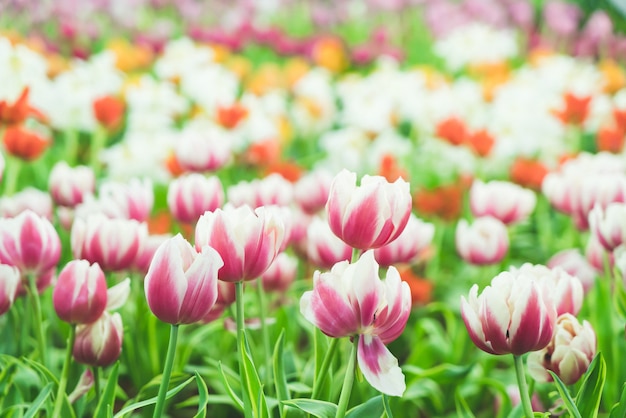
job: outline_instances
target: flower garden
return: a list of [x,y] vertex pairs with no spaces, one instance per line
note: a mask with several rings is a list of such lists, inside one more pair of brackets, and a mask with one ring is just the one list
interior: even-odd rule
[[626,7],[621,1],[500,0],[234,1],[157,0],[17,1],[0,5],[0,417],[442,417],[626,417],[626,193]]

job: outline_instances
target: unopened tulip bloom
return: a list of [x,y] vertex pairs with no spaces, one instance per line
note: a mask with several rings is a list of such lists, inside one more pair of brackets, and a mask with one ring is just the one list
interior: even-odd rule
[[293,184],[276,172],[262,179],[256,179],[249,182],[242,181],[229,188],[227,192],[229,202],[235,206],[248,205],[254,208],[271,205],[282,206],[287,206],[291,204],[293,200]]
[[16,266],[23,275],[32,274],[39,280],[52,269],[56,267],[60,257],[61,243],[58,234],[48,219],[39,216],[30,210],[26,210],[14,218],[6,218],[0,219],[0,263]]
[[117,271],[127,269],[132,266],[144,239],[147,235],[147,226],[134,220],[124,219],[110,219],[102,215],[91,215],[86,219],[76,219],[71,229],[71,244],[74,257],[78,259],[85,259],[93,263],[97,263],[106,271]]
[[48,179],[48,188],[53,200],[57,205],[70,207],[74,207],[82,202],[85,195],[94,193],[95,187],[95,176],[93,171],[90,167],[82,166],[71,167],[64,161],[59,161],[53,166]]
[[305,175],[296,182],[294,186],[294,199],[304,212],[310,214],[314,214],[322,210],[325,206],[328,199],[329,192],[333,177],[328,171],[322,170],[315,170]]
[[0,198],[0,216],[5,217],[15,217],[26,210],[30,210],[41,217],[52,220],[53,216],[53,202],[51,197],[48,193],[33,187],[27,187],[10,196],[5,196]]
[[534,209],[536,204],[536,195],[532,190],[524,188],[514,183],[502,181],[492,181],[485,183],[479,180],[475,180],[470,190],[470,207],[474,217],[490,216],[498,219],[507,225],[522,221],[528,218]]
[[590,231],[608,252],[612,251],[617,247],[626,242],[626,203],[617,202],[608,204],[605,209],[598,205],[593,208],[589,215]]
[[611,270],[614,264],[614,257],[612,252],[607,251],[594,234],[590,234],[585,248],[585,256],[590,265],[597,271],[601,273],[605,271],[605,258],[606,260],[608,257],[609,267]]
[[350,246],[362,250],[378,248],[391,242],[399,236],[407,224],[411,211],[412,202],[408,183],[399,177],[395,182],[389,183],[383,176],[363,176],[360,186],[356,186],[356,174],[344,169],[333,179],[326,207],[329,225],[334,233]]
[[434,236],[435,230],[434,225],[423,221],[412,214],[404,230],[396,240],[386,245],[375,250],[375,257],[378,263],[383,266],[388,266],[400,263],[410,263],[416,259],[430,244]]
[[61,320],[73,324],[87,324],[95,321],[101,316],[107,306],[107,285],[104,273],[97,263],[91,264],[86,260],[72,260],[60,271],[53,293],[53,303],[55,311]]
[[539,351],[530,353],[527,360],[530,375],[539,382],[549,382],[553,380],[548,370],[554,372],[565,384],[570,385],[576,383],[587,370],[596,353],[596,335],[590,323],[586,321],[580,323],[572,314],[562,314],[557,320],[553,338],[547,346]]
[[558,315],[566,313],[577,315],[582,305],[584,293],[581,281],[576,277],[571,275],[558,266],[552,269],[542,265],[534,265],[529,263],[525,263],[519,268],[512,267],[511,271],[533,276],[544,282],[556,309]]
[[231,144],[232,142],[227,133],[218,127],[211,126],[202,129],[190,128],[184,131],[176,143],[174,151],[177,161],[183,169],[196,172],[204,172],[217,170],[229,162],[232,156]]
[[465,220],[460,220],[456,229],[456,248],[458,253],[463,259],[469,263],[477,265],[486,265],[500,262],[506,254],[509,248],[509,243],[508,232],[505,225],[499,220],[495,218],[487,216],[475,220],[471,225]]
[[400,336],[404,329],[411,309],[411,294],[408,285],[402,281],[398,272],[393,266],[388,269],[385,280],[379,279],[379,266],[376,262],[372,251],[366,251],[353,265],[346,261],[337,263],[330,272],[322,273],[317,270],[314,274],[313,290],[305,292],[300,301],[300,309],[305,318],[330,337],[337,338],[359,336],[357,356],[359,367],[367,381],[377,390],[390,396],[401,396],[405,389],[404,377],[396,359],[385,345]]
[[169,185],[167,195],[167,201],[168,207],[174,218],[180,222],[189,223],[195,223],[199,218],[203,214],[207,211],[213,211],[221,207],[224,201],[224,193],[222,185],[218,177],[216,176],[207,177],[198,173],[190,173],[173,180]]
[[217,250],[224,262],[224,266],[218,271],[218,279],[226,281],[235,282],[243,280],[251,280],[260,276],[271,264],[280,250],[284,237],[285,229],[281,220],[277,217],[275,212],[262,207],[254,210],[247,205],[235,208],[227,204],[223,209],[218,209],[213,212],[207,212],[198,219],[195,231],[195,246],[198,251],[207,245]]
[[118,359],[121,352],[123,336],[123,330],[122,319],[118,312],[111,314],[105,310],[102,315],[96,321],[89,324],[82,324],[77,326],[76,331],[76,337],[72,352],[74,358],[77,362],[91,366],[105,367],[111,365]]
[[341,261],[349,261],[352,256],[352,248],[333,233],[326,221],[316,216],[311,220],[307,229],[306,244],[306,255],[309,261],[314,265],[323,269],[330,269],[332,266]]
[[17,295],[19,284],[20,286],[21,278],[20,272],[16,267],[4,264],[0,264],[0,315],[6,313],[11,307]]
[[261,276],[262,284],[265,291],[275,291],[282,292],[286,291],[296,278],[298,259],[285,253],[280,253],[269,267]]
[[156,251],[161,244],[172,237],[172,234],[152,234],[145,236],[141,243],[140,247],[133,263],[133,268],[137,271],[146,274]]
[[223,262],[219,254],[212,247],[205,246],[199,254],[181,235],[177,235],[164,242],[157,250],[153,258],[144,282],[146,298],[150,309],[159,320],[172,324],[190,324],[198,321],[208,314],[215,303],[218,295],[217,282],[217,272],[223,266]]
[[568,249],[559,252],[550,258],[547,263],[547,267],[551,268],[560,267],[571,275],[579,278],[582,284],[584,292],[588,292],[593,286],[597,275],[596,271],[578,249]]
[[553,302],[549,294],[544,290],[546,285],[542,278],[523,271],[519,270],[512,272],[503,272],[493,278],[490,284],[478,296],[478,284],[470,289],[469,298],[461,297],[461,314],[471,339],[477,347],[488,353],[497,355],[508,354],[520,355],[546,347],[551,339],[557,315]]
[[108,200],[114,202],[120,209],[127,219],[133,219],[139,222],[147,221],[154,205],[154,193],[152,183],[148,178],[143,179],[133,178],[127,183],[108,182],[103,184],[99,190],[99,199],[104,201]]

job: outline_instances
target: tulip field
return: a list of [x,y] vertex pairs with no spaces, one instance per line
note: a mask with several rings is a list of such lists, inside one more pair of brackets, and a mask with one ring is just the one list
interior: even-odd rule
[[0,417],[106,418],[139,417],[283,418],[626,417],[626,140],[626,5],[623,1],[507,0],[206,0],[14,0],[0,4]]

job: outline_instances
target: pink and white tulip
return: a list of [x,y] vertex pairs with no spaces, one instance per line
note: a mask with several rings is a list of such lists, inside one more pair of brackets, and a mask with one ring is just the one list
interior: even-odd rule
[[248,182],[242,181],[229,188],[227,192],[229,202],[235,206],[249,205],[254,208],[273,205],[280,206],[289,206],[293,201],[293,184],[279,174],[275,173],[261,179],[256,179]]
[[500,220],[507,225],[523,221],[528,218],[535,208],[536,204],[536,195],[532,190],[526,189],[514,183],[503,181],[492,181],[485,183],[479,180],[475,180],[472,185],[470,191],[470,207],[474,217],[479,217],[490,216]]
[[123,328],[122,319],[118,312],[111,314],[105,310],[102,315],[94,322],[89,324],[81,324],[76,327],[76,337],[72,352],[74,358],[77,362],[91,366],[105,367],[114,363],[120,357],[123,338]]
[[478,285],[472,286],[467,300],[461,296],[461,314],[470,337],[476,346],[487,353],[499,355],[506,354],[520,355],[546,347],[550,342],[557,317],[554,303],[545,288],[546,284],[542,276],[536,276],[534,272],[517,270],[512,272],[502,272],[492,279],[491,283],[478,296]]
[[174,150],[175,155],[178,162],[183,169],[199,173],[216,171],[228,163],[232,158],[231,140],[224,131],[216,127],[210,127],[207,129],[188,129],[182,133],[175,145]]
[[127,269],[132,267],[143,241],[147,235],[147,225],[134,220],[126,219],[110,219],[102,215],[90,215],[86,220],[80,218],[75,220],[71,232],[71,246],[74,257],[78,259],[85,259],[93,263],[97,263],[106,271],[118,271]]
[[48,181],[48,186],[49,192],[55,204],[68,207],[74,207],[82,202],[85,195],[94,193],[95,189],[95,176],[93,171],[90,167],[82,166],[71,167],[64,161],[60,161],[55,164],[52,169]]
[[332,266],[341,261],[349,261],[352,256],[352,248],[338,237],[332,232],[328,223],[316,215],[310,222],[307,229],[306,244],[306,255],[308,260],[314,265],[323,269],[330,269]]
[[198,219],[195,231],[195,246],[198,251],[207,245],[214,248],[221,255],[225,266],[218,271],[218,279],[231,282],[256,279],[265,271],[277,256],[285,236],[285,228],[281,219],[277,216],[275,211],[267,210],[263,206],[254,210],[247,205],[236,208],[228,204],[222,209],[218,209],[213,212],[207,212]]
[[143,222],[148,219],[152,210],[154,203],[154,193],[151,181],[147,178],[143,179],[133,178],[127,183],[108,182],[103,184],[99,189],[99,200],[114,202],[120,209],[126,219],[133,219],[139,222]]
[[416,260],[428,247],[432,241],[435,231],[434,225],[423,221],[412,214],[405,228],[398,238],[390,243],[375,250],[374,254],[378,263],[383,266],[389,266],[401,263],[410,263]]
[[22,275],[33,274],[40,281],[55,268],[60,258],[61,248],[61,242],[58,234],[48,219],[39,216],[30,210],[26,210],[14,218],[6,218],[0,219],[0,263],[15,266],[21,271]]
[[597,276],[597,272],[593,267],[581,253],[578,249],[568,249],[559,252],[550,258],[547,263],[547,266],[552,269],[559,267],[561,268],[571,275],[576,277],[581,281],[585,294],[593,287]]
[[612,269],[614,264],[614,256],[612,252],[607,251],[594,234],[590,234],[585,249],[585,256],[590,265],[598,272],[601,273],[605,272],[605,260],[608,260],[608,267]]
[[530,353],[527,360],[529,374],[538,382],[549,382],[553,380],[548,370],[554,372],[567,386],[576,383],[587,370],[596,353],[596,335],[590,323],[586,321],[580,323],[574,315],[564,314],[558,317],[553,337],[549,345],[539,351]]
[[0,264],[0,315],[2,315],[8,311],[13,304],[18,293],[19,286],[21,282],[21,277],[20,272],[16,267],[4,264]]
[[285,292],[295,280],[298,266],[298,259],[285,253],[279,253],[274,261],[266,271],[261,276],[262,283],[263,287],[266,292],[274,291],[279,292]]
[[313,290],[305,292],[300,301],[300,309],[305,318],[330,337],[337,338],[359,336],[357,356],[359,367],[367,381],[377,390],[391,396],[401,396],[406,388],[404,377],[396,359],[385,345],[400,336],[404,329],[411,309],[411,294],[407,283],[402,281],[398,272],[393,266],[388,269],[385,280],[379,279],[379,266],[376,262],[372,251],[367,251],[353,265],[346,261],[337,263],[330,272],[323,273],[316,271],[313,278]]
[[91,264],[86,260],[71,260],[59,273],[53,292],[53,303],[55,311],[61,320],[73,324],[86,324],[94,322],[103,314],[107,304],[107,285],[104,273],[97,263]]
[[596,205],[591,211],[589,215],[589,223],[591,232],[605,249],[609,252],[626,242],[626,203],[609,203],[604,210],[600,205]]
[[145,275],[146,274],[156,251],[161,244],[172,237],[172,234],[149,234],[141,241],[139,249],[133,263],[133,269]]
[[49,220],[53,220],[53,203],[52,199],[48,193],[32,187],[27,187],[12,196],[7,196],[0,198],[0,216],[12,218],[16,217],[26,210],[30,210],[39,216]]
[[177,235],[164,242],[157,250],[151,263],[144,282],[146,298],[150,309],[159,320],[172,324],[190,324],[201,320],[211,310],[217,299],[217,272],[223,266],[223,262],[219,254],[212,247],[204,246],[199,254],[181,235]]
[[224,192],[221,182],[218,177],[214,176],[208,177],[198,173],[190,173],[173,180],[169,185],[167,195],[167,205],[174,218],[180,222],[187,223],[195,223],[199,218],[203,214],[207,211],[214,211],[223,205],[224,199]]
[[412,202],[408,183],[401,178],[390,184],[383,176],[363,176],[360,186],[356,185],[356,174],[344,169],[333,179],[326,207],[329,225],[334,233],[350,246],[362,250],[373,249],[381,247],[395,240],[403,231],[408,221],[411,211]]
[[465,220],[461,218],[456,229],[456,248],[459,255],[467,262],[476,265],[485,265],[498,263],[502,260],[508,251],[509,245],[508,230],[503,222],[493,217],[488,216],[476,219],[471,225]]
[[296,182],[294,186],[294,199],[303,211],[309,214],[314,214],[324,209],[328,199],[329,193],[333,178],[329,171],[321,170],[315,170],[305,175]]

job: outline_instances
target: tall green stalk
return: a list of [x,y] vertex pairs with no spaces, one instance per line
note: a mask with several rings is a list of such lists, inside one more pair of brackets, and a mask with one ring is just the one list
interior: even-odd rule
[[236,298],[235,302],[236,306],[237,341],[237,348],[239,356],[239,371],[242,388],[241,390],[244,408],[244,416],[246,417],[250,416],[251,410],[251,400],[249,400],[247,383],[245,379],[245,372],[244,368],[245,356],[244,316],[243,285],[243,281],[239,281],[235,283]]
[[265,308],[266,308],[265,293],[261,278],[257,278],[257,296],[259,308],[259,314],[262,337],[264,349],[265,373],[265,382],[266,387],[272,387],[273,378],[272,371],[271,358],[272,354],[269,335],[269,331],[266,323]]
[[314,381],[313,389],[311,399],[318,399],[321,390],[330,369],[330,365],[337,347],[339,340],[338,338],[332,338],[329,346],[327,350],[321,366],[319,372]]
[[336,418],[344,418],[347,408],[352,390],[355,375],[356,361],[359,337],[357,334],[353,340],[352,348],[349,359],[348,365],[346,371],[336,414]]
[[57,418],[61,417],[61,411],[62,407],[68,380],[69,378],[69,370],[72,359],[72,355],[76,334],[76,326],[71,323],[70,332],[67,341],[66,353],[60,380],[58,386],[54,409],[52,416],[53,418]]
[[530,418],[534,416],[531,400],[529,392],[529,388],[526,380],[522,356],[518,355],[514,355],[514,359],[517,381],[519,389],[522,406],[524,411],[525,417]]
[[166,397],[174,361],[179,325],[177,324],[171,324],[170,335],[166,359],[159,391],[157,397],[157,401],[154,412],[153,417],[157,418],[161,417],[164,409]]
[[47,359],[47,351],[46,347],[45,334],[43,329],[43,325],[41,305],[40,297],[36,282],[36,277],[30,273],[27,275],[29,295],[33,309],[34,318],[33,327],[38,347],[40,361],[44,366],[48,366]]

